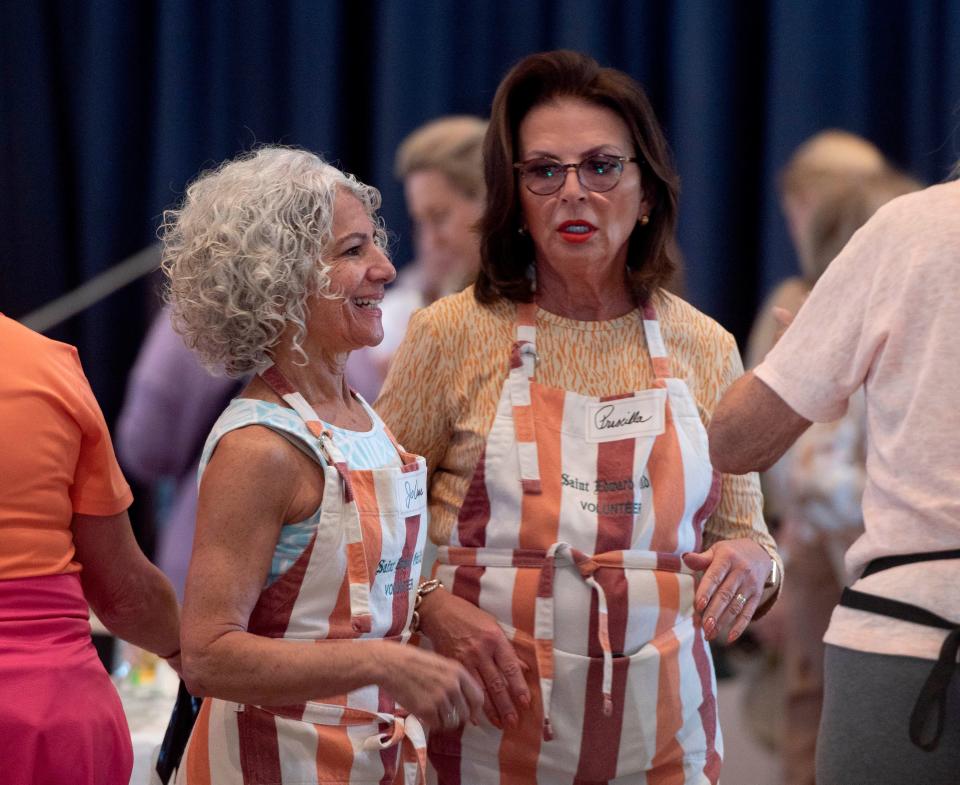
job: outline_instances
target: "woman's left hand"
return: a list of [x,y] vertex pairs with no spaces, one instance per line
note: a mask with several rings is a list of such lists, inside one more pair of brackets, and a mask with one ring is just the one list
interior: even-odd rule
[[770,572],[771,557],[765,549],[753,540],[741,538],[730,540],[721,540],[702,553],[688,553],[683,556],[684,562],[692,569],[703,573],[697,588],[695,599],[695,610],[701,620],[706,640],[718,639],[730,644],[743,633],[761,602],[765,582]]

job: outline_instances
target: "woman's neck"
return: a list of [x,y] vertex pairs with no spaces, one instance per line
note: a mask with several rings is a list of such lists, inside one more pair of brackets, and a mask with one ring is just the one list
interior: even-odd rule
[[629,284],[625,267],[602,274],[586,274],[579,276],[560,272],[548,264],[537,263],[537,288],[536,299],[538,306],[549,312],[563,317],[580,321],[605,321],[626,315],[636,308],[636,303]]
[[[323,420],[344,428],[355,430],[365,430],[371,427],[370,419],[363,407],[353,396],[345,375],[345,369],[348,352],[332,353],[312,343],[308,337],[302,347],[308,361],[305,366],[303,354],[293,350],[287,340],[274,351],[274,364],[294,389],[301,394]],[[254,394],[260,391],[254,388]]]

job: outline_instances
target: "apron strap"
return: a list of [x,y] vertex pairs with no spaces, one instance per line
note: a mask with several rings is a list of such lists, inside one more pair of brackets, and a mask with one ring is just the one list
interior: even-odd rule
[[[508,383],[518,454],[521,484],[524,494],[538,494],[542,493],[534,415],[530,391],[530,384],[535,375],[539,357],[536,348],[536,303],[518,303],[516,312],[515,341],[512,347]],[[655,378],[655,386],[666,387],[665,380],[673,376],[673,365],[664,345],[654,305],[648,302],[642,308],[644,332]]]
[[402,467],[405,472],[416,468],[418,463],[418,456],[405,450],[400,444],[384,422],[383,430],[396,450],[401,459]]
[[340,465],[346,470],[346,462],[339,450],[333,442],[331,434],[325,427],[313,408],[299,392],[295,390],[276,365],[272,364],[260,372],[261,379],[298,414],[310,433],[319,441],[322,451],[330,464],[339,468],[338,472],[342,473]]
[[672,361],[666,350],[663,340],[656,311],[652,303],[648,301],[642,306],[643,325],[647,346],[651,359],[655,378],[659,381],[674,376]]
[[372,615],[369,596],[370,582],[362,530],[349,469],[346,460],[334,442],[332,435],[324,426],[320,418],[312,407],[300,393],[296,391],[276,365],[272,364],[259,373],[263,381],[299,415],[309,431],[318,441],[321,450],[341,478],[343,490],[342,513],[348,540],[346,548],[352,629],[359,634],[372,631]]
[[877,572],[903,565],[937,560],[960,559],[960,548],[942,551],[905,554],[877,558],[868,563],[860,577],[864,578]]
[[540,494],[542,490],[533,410],[530,391],[530,382],[535,374],[539,357],[536,351],[535,303],[519,303],[517,307],[516,340],[512,348],[508,383],[517,445],[522,489],[524,494]]

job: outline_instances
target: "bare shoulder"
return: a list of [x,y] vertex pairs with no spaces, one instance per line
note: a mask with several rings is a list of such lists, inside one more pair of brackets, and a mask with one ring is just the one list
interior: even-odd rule
[[266,426],[258,425],[248,425],[226,433],[220,440],[210,460],[210,465],[228,466],[232,469],[243,473],[247,471],[264,472],[272,472],[295,469],[298,465],[297,450],[284,438]]
[[225,495],[242,503],[278,505],[295,515],[307,508],[306,516],[312,513],[322,498],[323,478],[318,465],[280,435],[265,426],[249,425],[224,434],[204,471],[201,492],[213,493],[222,499]]

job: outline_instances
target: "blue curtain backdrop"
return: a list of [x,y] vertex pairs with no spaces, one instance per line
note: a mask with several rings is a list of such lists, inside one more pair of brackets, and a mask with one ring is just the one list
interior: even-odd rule
[[[40,2],[5,1],[0,8],[0,154],[0,311],[19,317],[136,252],[152,240],[160,214],[199,171],[258,143],[279,142],[313,148],[384,191],[384,217],[395,236],[396,262],[409,259],[409,230],[399,185],[392,178],[392,153],[404,134],[436,115],[456,112],[486,115],[497,83],[512,63],[531,51],[563,47],[579,49],[645,83],[674,150],[683,184],[680,231],[689,299],[743,339],[761,295],[796,267],[776,201],[775,175],[797,143],[826,126],[850,129],[875,141],[896,163],[928,183],[943,178],[960,150],[960,4],[944,0],[770,0],[761,3],[712,0],[538,0],[497,0],[342,2],[207,0]],[[145,327],[152,280],[132,285],[51,333],[78,345],[95,390],[111,418],[120,404],[124,379]]]

